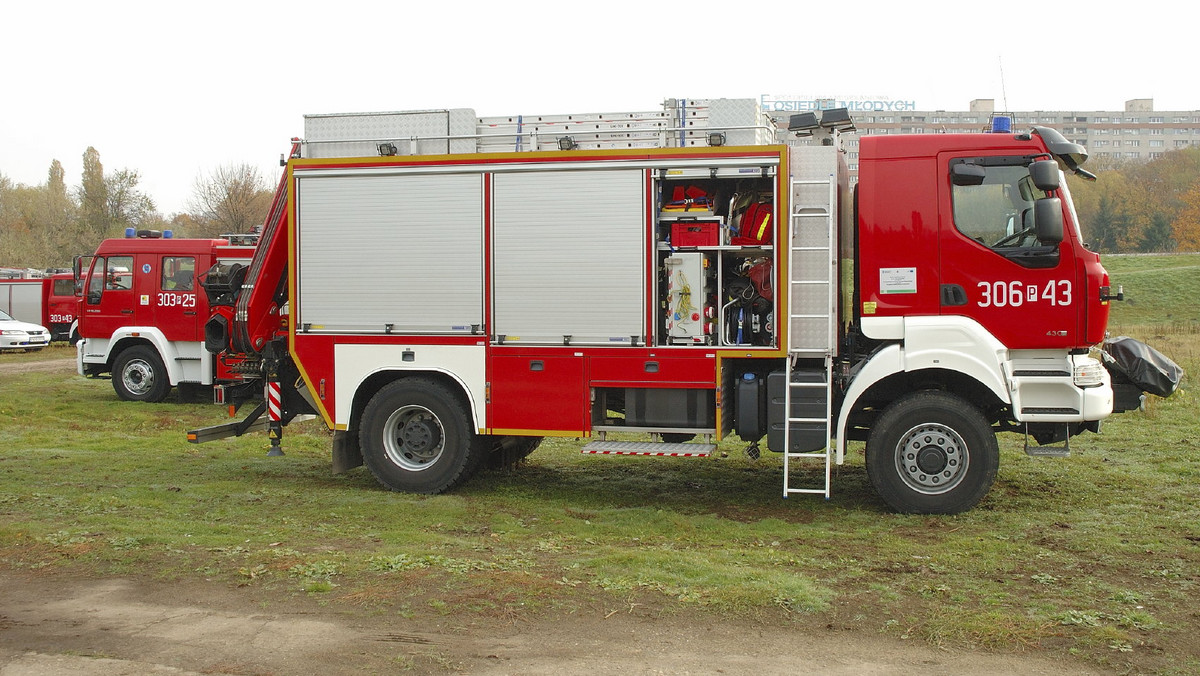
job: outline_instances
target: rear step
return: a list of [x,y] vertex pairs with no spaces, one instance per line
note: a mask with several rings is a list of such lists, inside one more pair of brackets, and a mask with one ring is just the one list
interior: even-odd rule
[[593,441],[581,448],[581,453],[586,454],[655,456],[680,457],[708,457],[717,448],[716,444],[704,443],[633,442],[629,441]]

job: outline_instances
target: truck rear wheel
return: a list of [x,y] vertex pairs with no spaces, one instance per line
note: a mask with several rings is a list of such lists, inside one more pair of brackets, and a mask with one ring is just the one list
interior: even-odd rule
[[904,513],[931,514],[955,514],[968,510],[978,503],[989,490],[998,471],[999,453],[995,435],[986,419],[976,408],[958,396],[940,391],[923,391],[904,396],[886,408],[871,431],[866,448],[866,465],[868,474],[877,492],[894,510]]
[[112,383],[117,394],[121,399],[128,401],[160,402],[166,398],[171,388],[168,376],[162,361],[154,349],[144,345],[136,345],[121,352],[114,362]]
[[475,433],[465,403],[442,385],[424,378],[408,378],[388,384],[372,397],[364,411],[360,432],[360,444],[364,462],[379,482],[391,490],[431,494],[444,492],[466,480],[475,472],[487,450],[481,436]]

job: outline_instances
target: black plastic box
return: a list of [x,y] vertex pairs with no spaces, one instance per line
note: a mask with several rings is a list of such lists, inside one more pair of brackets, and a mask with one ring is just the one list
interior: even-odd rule
[[625,418],[627,426],[656,427],[711,428],[715,426],[715,391],[703,389],[648,388],[625,388]]

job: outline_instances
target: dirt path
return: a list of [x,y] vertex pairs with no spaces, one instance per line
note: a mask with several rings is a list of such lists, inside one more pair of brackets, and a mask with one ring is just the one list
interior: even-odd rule
[[0,373],[7,373],[11,374],[44,371],[70,371],[75,369],[75,362],[73,357],[58,357],[50,359],[42,358],[38,354],[0,354]]
[[650,618],[583,610],[566,616],[515,622],[464,620],[441,616],[405,618],[258,589],[238,589],[207,582],[160,583],[125,579],[84,580],[0,571],[0,676],[227,673],[232,674],[468,673],[489,675],[512,674],[789,674],[801,671],[834,675],[917,675],[1086,674],[1077,665],[1034,656],[949,652],[873,634],[819,628],[807,633],[790,627],[696,624],[684,618]]

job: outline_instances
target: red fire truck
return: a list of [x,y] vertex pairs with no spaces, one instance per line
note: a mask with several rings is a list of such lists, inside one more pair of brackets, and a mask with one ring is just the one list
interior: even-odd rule
[[73,327],[78,311],[79,299],[75,292],[74,276],[70,273],[54,273],[46,277],[0,280],[0,308],[20,320],[40,324],[49,329],[53,340],[59,341],[74,340]]
[[196,275],[219,263],[250,262],[254,246],[231,246],[226,239],[173,239],[168,232],[143,231],[120,238],[103,240],[90,260],[83,258],[76,264],[83,294],[78,324],[77,367],[79,374],[90,377],[111,377],[116,394],[124,400],[156,402],[165,399],[173,386],[210,385],[219,380],[239,380],[235,359],[214,355],[203,348],[204,323],[209,317],[209,303]]
[[[1089,351],[1104,339],[1112,292],[1098,256],[1085,247],[1063,172],[1082,173],[1087,151],[1044,126],[1023,132],[861,137],[856,185],[850,185],[842,144],[852,122],[844,109],[797,115],[779,128],[751,100],[673,101],[650,113],[477,118],[472,110],[306,116],[306,140],[296,142],[250,267],[213,271],[224,280],[206,334],[209,350],[243,354],[256,361],[265,401],[245,420],[188,433],[198,443],[267,426],[277,455],[283,427],[297,414],[316,413],[332,428],[335,472],[363,464],[389,489],[433,493],[458,485],[484,463],[506,463],[526,455],[546,436],[585,438],[584,454],[704,456],[735,432],[757,458],[759,439],[784,457],[783,493],[830,494],[830,464],[843,463],[848,440],[866,441],[866,469],[880,496],[898,512],[953,513],[971,508],[990,490],[999,462],[996,432],[1023,433],[1030,455],[1061,455],[1070,436],[1092,429],[1114,409],[1109,373]],[[793,469],[802,462],[823,465],[823,479],[802,487]]]

